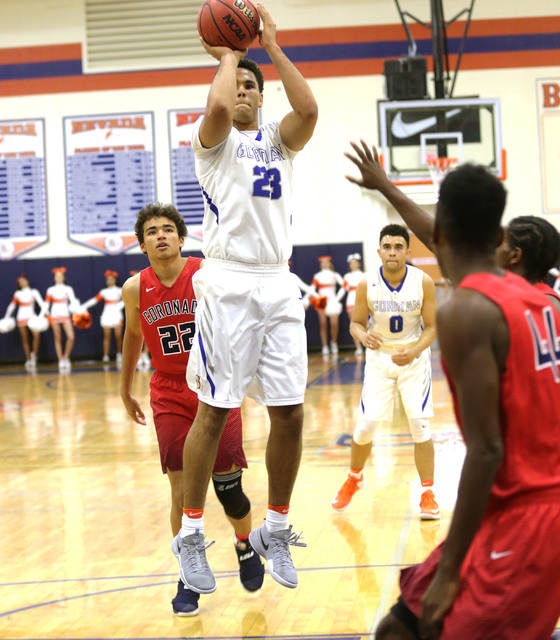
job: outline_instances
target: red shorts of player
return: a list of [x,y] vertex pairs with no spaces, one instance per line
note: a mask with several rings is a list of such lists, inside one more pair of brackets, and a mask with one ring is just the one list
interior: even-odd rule
[[[150,387],[150,400],[159,447],[162,470],[179,471],[183,469],[183,445],[197,412],[198,396],[189,389],[184,376],[174,376],[156,371],[151,378]],[[220,473],[231,471],[233,465],[247,469],[247,463],[242,445],[242,429],[241,410],[237,408],[230,411],[220,442],[213,472]]]
[[[501,509],[484,518],[461,567],[461,589],[445,620],[440,640],[549,640],[560,616],[560,495],[553,503],[548,495],[546,503],[525,498],[523,503]],[[442,542],[423,563],[401,571],[400,584],[403,602],[419,618],[421,611],[421,598],[434,577],[442,550]]]

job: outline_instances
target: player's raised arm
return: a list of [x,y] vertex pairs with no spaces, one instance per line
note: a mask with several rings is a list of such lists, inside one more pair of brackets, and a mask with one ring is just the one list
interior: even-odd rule
[[199,134],[201,144],[206,148],[211,148],[225,140],[229,133],[233,124],[233,115],[236,102],[237,84],[237,68],[239,61],[246,55],[247,51],[232,50],[227,47],[212,47],[201,39],[202,44],[207,52],[220,62],[209,92],[204,117],[200,127]]
[[370,149],[364,140],[360,140],[360,145],[354,142],[350,143],[356,154],[349,153],[343,154],[357,166],[361,174],[361,178],[356,178],[348,175],[344,176],[351,182],[361,187],[372,190],[378,190],[390,203],[397,211],[407,225],[426,247],[433,251],[433,240],[434,218],[407,196],[394,184],[389,179],[380,163],[377,150],[375,146]]
[[122,289],[122,298],[125,306],[126,318],[126,325],[123,343],[121,377],[121,398],[130,417],[139,424],[146,424],[145,416],[137,400],[131,395],[133,378],[140,354],[142,350],[143,340],[139,307],[140,275],[136,274],[125,282]]
[[318,116],[318,106],[309,86],[305,79],[284,53],[276,41],[276,26],[270,15],[263,5],[258,2],[257,7],[261,21],[262,29],[260,36],[260,43],[269,56],[279,74],[292,109],[283,119],[280,126],[280,134],[285,145],[294,152],[302,149],[312,136]]

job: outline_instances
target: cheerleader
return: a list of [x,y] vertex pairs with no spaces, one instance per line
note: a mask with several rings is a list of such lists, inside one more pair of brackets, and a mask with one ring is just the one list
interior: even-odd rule
[[116,358],[117,365],[121,364],[122,360],[122,332],[123,320],[121,287],[117,286],[117,281],[118,273],[115,271],[108,270],[104,273],[106,284],[106,288],[102,289],[98,294],[84,303],[81,309],[85,310],[104,300],[104,307],[101,315],[100,322],[103,332],[103,363],[108,363],[110,359],[109,355],[111,338],[112,333],[114,333],[117,353]]
[[[13,298],[8,307],[5,314],[5,318],[11,318],[14,311],[17,305],[16,321],[21,337],[23,347],[26,357],[25,367],[30,370],[35,368],[40,339],[40,332],[29,329],[28,324],[30,318],[35,315],[35,304],[39,305],[39,311],[43,308],[44,302],[38,290],[30,287],[29,279],[22,273],[16,280],[17,289],[14,293]],[[30,348],[29,331],[32,335],[32,349]]]
[[343,281],[341,276],[333,268],[331,256],[321,256],[318,258],[321,269],[313,278],[312,284],[319,297],[326,297],[327,301],[325,309],[316,308],[319,319],[322,348],[322,353],[324,357],[329,357],[328,328],[328,322],[330,322],[330,334],[331,332],[330,352],[334,356],[338,355],[338,346],[337,342],[339,321],[338,323],[338,317],[342,310],[342,306],[336,296],[336,286],[342,286]]
[[[55,284],[47,289],[43,313],[49,316],[49,320],[54,336],[55,349],[59,364],[59,371],[71,371],[70,355],[74,345],[75,339],[71,315],[78,310],[79,302],[76,298],[73,288],[65,284],[66,267],[59,267],[52,269]],[[61,325],[64,330],[66,337],[66,343],[63,351],[62,345]]]
[[[350,271],[344,275],[342,287],[336,296],[340,302],[346,294],[346,309],[350,322],[352,318],[352,311],[355,305],[356,291],[358,285],[365,275],[361,267],[361,255],[358,253],[348,255],[347,260]],[[354,338],[355,348],[356,346],[355,355],[358,357],[363,357],[363,351],[361,342]]]

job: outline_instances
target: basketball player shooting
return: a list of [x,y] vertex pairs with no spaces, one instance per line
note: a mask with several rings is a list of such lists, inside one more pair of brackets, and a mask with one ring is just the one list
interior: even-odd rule
[[216,589],[216,581],[206,559],[203,518],[205,498],[219,438],[230,410],[240,406],[246,394],[268,408],[270,429],[266,452],[268,479],[268,506],[265,523],[250,534],[250,544],[267,562],[270,575],[282,585],[294,589],[299,581],[290,554],[290,545],[302,546],[288,521],[289,503],[301,460],[304,392],[307,380],[307,343],[304,325],[305,314],[296,278],[289,272],[292,174],[293,159],[312,136],[317,118],[317,104],[307,83],[276,42],[276,26],[263,5],[257,5],[261,23],[260,42],[277,70],[292,110],[280,121],[259,126],[259,108],[263,103],[263,75],[256,63],[245,59],[246,52],[202,43],[208,53],[219,62],[203,116],[193,127],[192,140],[196,170],[205,201],[202,250],[206,258],[203,268],[192,277],[197,299],[196,330],[186,376],[190,387],[198,393],[200,407],[185,443],[185,458],[196,462],[184,466],[184,511],[181,530],[172,545],[179,552],[182,578],[194,592],[209,593]]

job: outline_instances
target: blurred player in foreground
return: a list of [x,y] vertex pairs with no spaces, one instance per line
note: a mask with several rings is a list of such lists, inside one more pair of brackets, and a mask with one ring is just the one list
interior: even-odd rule
[[[467,164],[450,172],[441,183],[432,243],[444,276],[450,279],[455,288],[437,313],[437,327],[442,359],[453,397],[457,419],[466,443],[466,455],[459,483],[458,496],[447,539],[423,563],[401,571],[401,598],[377,629],[376,639],[441,638],[447,640],[485,640],[489,638],[549,638],[560,615],[560,546],[560,450],[556,445],[560,424],[560,316],[548,298],[522,278],[497,266],[494,253],[504,237],[500,224],[506,198],[504,186],[483,168]],[[418,207],[385,178],[375,150],[363,143],[352,145],[356,155],[346,154],[360,170],[362,179],[348,178],[362,187],[379,189],[399,211]]]

